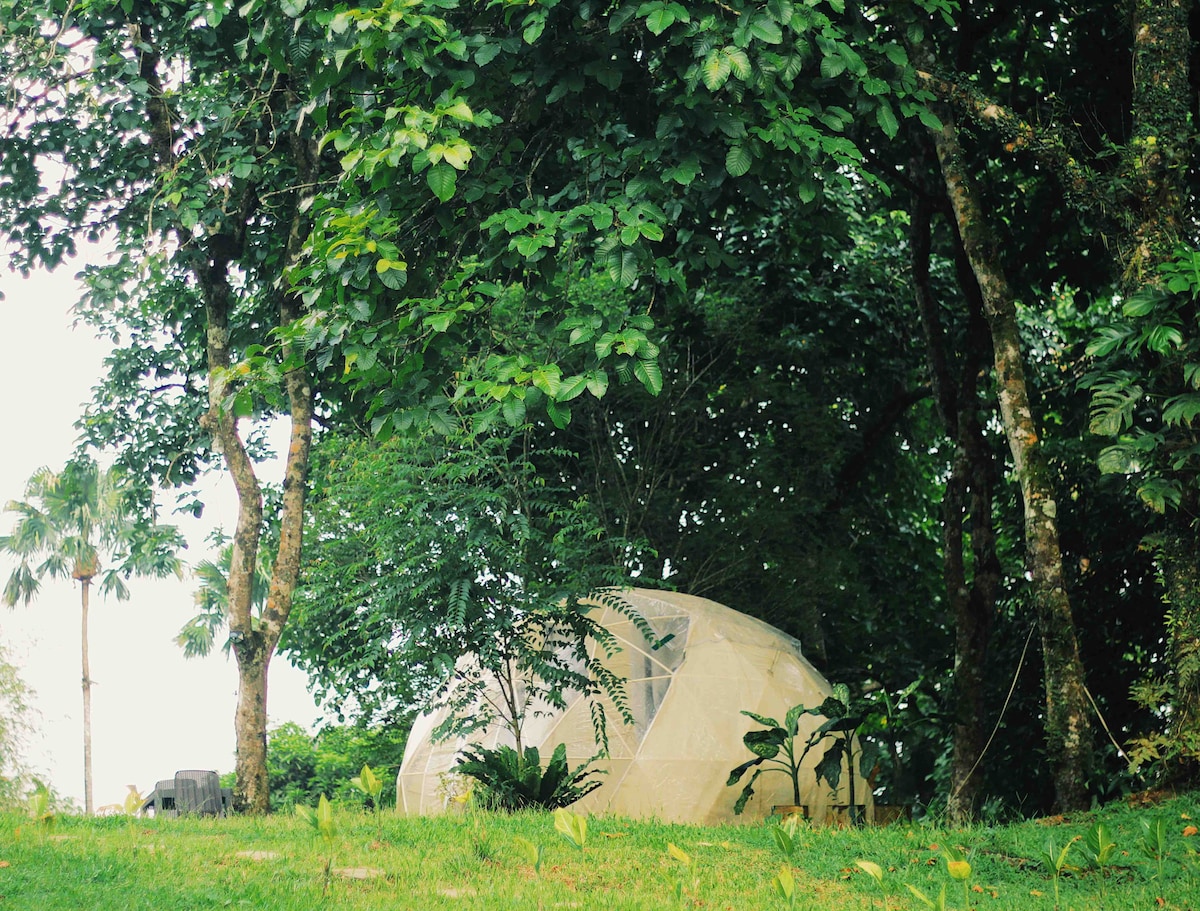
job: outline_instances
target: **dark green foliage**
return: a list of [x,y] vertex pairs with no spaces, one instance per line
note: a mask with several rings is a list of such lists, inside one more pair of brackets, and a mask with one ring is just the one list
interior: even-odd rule
[[363,803],[363,794],[349,783],[367,764],[377,771],[383,784],[379,808],[389,808],[395,805],[395,774],[402,760],[407,737],[407,725],[383,725],[372,727],[328,726],[313,735],[290,721],[269,732],[267,758],[272,806],[274,810],[286,810],[296,805],[314,805],[322,794],[344,803]]
[[463,758],[455,768],[459,772],[478,780],[485,788],[484,805],[510,812],[525,809],[554,809],[570,806],[600,786],[602,782],[588,778],[602,773],[598,770],[589,768],[590,763],[585,763],[572,770],[567,761],[565,744],[558,744],[543,770],[538,748],[527,746],[522,755],[511,747],[502,745],[495,748],[469,747],[462,752]]

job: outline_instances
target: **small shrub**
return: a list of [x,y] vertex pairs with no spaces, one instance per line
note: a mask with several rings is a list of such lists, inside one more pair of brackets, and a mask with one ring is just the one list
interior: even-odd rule
[[494,808],[514,811],[529,808],[555,809],[569,806],[599,787],[602,782],[586,779],[601,773],[585,763],[572,771],[567,762],[564,744],[558,744],[544,770],[537,748],[529,747],[521,754],[511,747],[503,746],[492,749],[474,746],[463,751],[463,758],[455,770],[479,781],[486,789],[485,802]]

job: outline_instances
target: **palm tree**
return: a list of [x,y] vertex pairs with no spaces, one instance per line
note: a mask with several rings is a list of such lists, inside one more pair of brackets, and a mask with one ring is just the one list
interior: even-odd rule
[[[219,631],[227,627],[229,611],[228,578],[233,549],[219,530],[211,540],[214,545],[221,547],[218,560],[205,560],[195,565],[193,572],[200,585],[193,598],[198,613],[188,621],[174,640],[182,648],[185,658],[202,657],[211,653]],[[266,604],[272,569],[273,548],[261,547],[258,552],[257,565],[252,582],[251,605],[252,611],[251,622],[257,629],[257,621]],[[221,648],[227,656],[232,650],[232,639],[227,638]]]
[[59,474],[42,467],[27,482],[24,501],[9,501],[5,510],[18,514],[11,535],[0,537],[0,551],[16,555],[21,561],[8,578],[2,600],[12,608],[19,601],[29,604],[38,594],[42,578],[71,578],[79,582],[81,593],[82,635],[81,639],[83,710],[85,811],[93,813],[91,721],[91,685],[88,648],[89,595],[93,582],[99,585],[100,594],[127,601],[130,593],[124,581],[133,575],[181,575],[181,564],[175,554],[183,542],[175,527],[158,525],[144,518],[151,503],[148,490],[135,486],[116,468],[101,470],[93,460],[81,458],[69,462]]

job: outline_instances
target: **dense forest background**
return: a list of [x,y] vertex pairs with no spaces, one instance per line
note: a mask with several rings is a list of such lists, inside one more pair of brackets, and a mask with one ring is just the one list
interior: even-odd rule
[[[1133,788],[1194,780],[1200,755],[1200,583],[1195,522],[1200,386],[1195,297],[1200,287],[1195,217],[1195,5],[1178,0],[1091,3],[666,2],[384,0],[374,3],[154,0],[2,0],[6,113],[0,148],[0,222],[17,269],[57,264],[83,235],[113,238],[113,262],[91,268],[79,315],[114,340],[109,377],[80,423],[84,447],[110,448],[130,474],[183,489],[205,470],[229,471],[242,508],[199,629],[227,628],[240,673],[238,801],[267,807],[265,672],[278,647],[302,665],[343,716],[369,727],[406,720],[443,688],[459,655],[485,651],[538,610],[588,636],[571,599],[625,579],[702,595],[762,618],[795,636],[821,672],[887,709],[891,760],[877,782],[896,801],[944,808],[957,817],[1075,807]],[[281,486],[260,479],[261,427],[274,420],[292,429]]]

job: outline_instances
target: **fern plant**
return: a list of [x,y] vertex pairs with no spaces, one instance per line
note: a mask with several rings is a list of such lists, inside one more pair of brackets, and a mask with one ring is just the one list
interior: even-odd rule
[[512,811],[530,808],[555,809],[570,806],[600,786],[601,782],[590,777],[603,773],[590,767],[590,760],[572,770],[567,760],[565,744],[558,744],[544,769],[541,764],[541,758],[536,747],[528,747],[521,754],[508,745],[494,748],[470,747],[463,751],[463,759],[455,770],[478,780],[485,788],[485,800],[495,808]]

